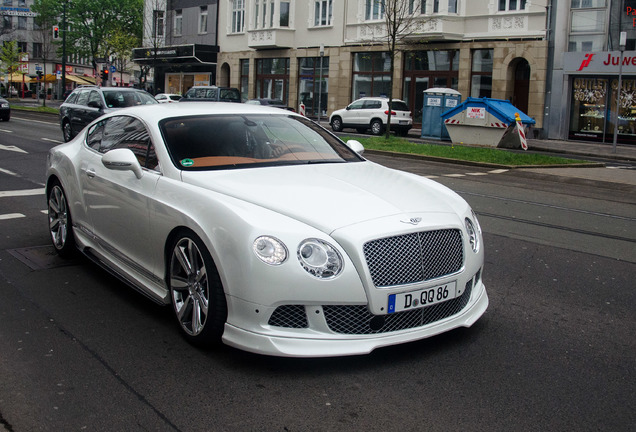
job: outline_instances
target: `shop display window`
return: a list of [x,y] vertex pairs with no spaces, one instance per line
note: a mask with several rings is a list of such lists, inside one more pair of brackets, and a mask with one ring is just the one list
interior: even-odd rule
[[573,83],[572,102],[572,114],[570,128],[570,133],[572,137],[589,138],[596,140],[602,140],[605,129],[606,103],[608,83],[607,79],[585,78],[576,78]]

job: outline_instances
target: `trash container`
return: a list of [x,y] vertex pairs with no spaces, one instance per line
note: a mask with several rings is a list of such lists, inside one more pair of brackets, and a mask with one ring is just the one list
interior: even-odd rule
[[468,97],[465,101],[454,108],[443,113],[442,118],[448,130],[452,142],[457,143],[481,145],[494,147],[498,146],[507,128],[515,123],[515,113],[519,113],[522,122],[525,126],[535,124],[535,120],[531,118],[512,105],[509,101],[489,98],[476,98]]
[[431,88],[424,91],[422,118],[421,137],[449,141],[450,137],[446,128],[441,118],[442,113],[458,106],[461,100],[461,95],[457,90],[446,88]]

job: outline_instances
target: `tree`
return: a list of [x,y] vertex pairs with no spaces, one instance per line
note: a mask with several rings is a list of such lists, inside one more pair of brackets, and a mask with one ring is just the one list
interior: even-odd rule
[[2,69],[8,73],[10,77],[20,69],[20,59],[21,53],[18,48],[16,41],[8,41],[4,42],[0,50],[0,61],[2,65]]
[[123,82],[123,73],[128,67],[131,57],[133,48],[138,46],[142,38],[134,38],[128,33],[120,29],[118,29],[111,37],[109,43],[112,47],[112,51],[117,61],[117,67],[120,72],[120,82]]
[[67,31],[66,38],[67,54],[74,54],[78,56],[92,59],[94,70],[97,66],[97,59],[103,58],[108,60],[114,53],[111,35],[122,33],[127,34],[132,38],[140,38],[142,33],[144,0],[102,0],[98,1],[92,0],[75,0],[67,5],[67,20],[68,28],[62,31]]
[[[390,68],[389,107],[392,107],[393,93],[393,87],[395,67],[395,58],[397,53],[405,49],[422,27],[422,24],[431,19],[420,16],[424,12],[425,0],[367,0],[367,4],[375,10],[380,11],[379,15],[384,17],[384,29],[378,31],[377,28],[372,28],[370,32],[372,39],[380,40],[387,45],[390,59]],[[391,109],[389,109],[385,136],[388,139],[390,135],[391,115]],[[380,35],[376,39],[376,34]]]

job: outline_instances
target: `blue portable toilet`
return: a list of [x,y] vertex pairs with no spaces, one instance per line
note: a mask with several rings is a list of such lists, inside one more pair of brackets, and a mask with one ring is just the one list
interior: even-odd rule
[[424,91],[423,107],[422,112],[422,118],[421,137],[442,140],[450,141],[450,137],[441,117],[442,113],[459,105],[461,99],[461,95],[457,90],[446,88],[431,88]]
[[519,110],[510,101],[487,98],[476,98],[468,97],[464,102],[442,114],[442,118],[449,132],[450,137],[453,143],[481,145],[497,147],[508,127],[516,124],[515,113],[519,114],[522,124],[526,126],[536,124],[535,120]]

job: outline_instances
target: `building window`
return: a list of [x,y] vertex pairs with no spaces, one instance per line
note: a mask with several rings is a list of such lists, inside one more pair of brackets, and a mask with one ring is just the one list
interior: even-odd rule
[[591,51],[601,51],[605,49],[606,31],[606,22],[607,12],[605,0],[572,0],[572,6],[570,24],[570,30],[568,44],[568,51],[572,52]]
[[182,27],[183,19],[182,10],[175,10],[174,21],[174,36],[181,36],[182,34]]
[[241,33],[244,31],[245,5],[244,0],[233,0],[232,3],[231,33]]
[[256,59],[256,98],[268,98],[281,100],[286,104],[288,100],[289,78],[289,68],[290,62],[289,58],[273,58],[269,59]]
[[385,8],[384,5],[384,0],[365,0],[365,20],[377,20],[384,19]]
[[34,41],[33,46],[33,54],[32,54],[34,58],[43,58],[43,44],[41,43],[35,43]]
[[208,29],[208,10],[207,6],[201,6],[200,8],[199,19],[199,29],[198,33],[203,34],[207,33]]
[[11,29],[12,27],[12,17],[7,15],[4,15],[3,18],[3,29]]
[[328,97],[328,83],[329,57],[322,57],[322,70],[321,67],[321,57],[310,57],[308,58],[299,58],[299,94],[298,100],[305,105],[306,115],[317,116],[320,103],[320,112],[321,116],[326,114]]
[[451,13],[458,13],[458,0],[449,0],[448,3],[448,12]]
[[[280,10],[280,12],[279,23],[280,27],[289,27],[290,19],[290,2],[288,1],[281,1],[279,6]],[[272,11],[273,13],[273,9],[272,7]]]
[[269,28],[273,27],[273,23],[275,0],[255,0],[254,28]]
[[425,14],[426,12],[426,0],[410,0],[409,5],[409,13],[411,14],[418,13],[418,8],[420,14]]
[[12,6],[13,2],[12,0],[3,0],[3,6]]
[[571,0],[571,9],[580,8],[598,8],[605,7],[606,5],[606,0]]
[[365,53],[353,53],[353,70],[352,101],[366,96],[386,97],[389,93],[391,77],[390,74],[390,57],[388,52],[369,52]]
[[493,49],[478,49],[472,51],[471,78],[471,97],[475,97],[479,98],[486,97],[491,97],[492,91],[493,52]]
[[26,30],[27,26],[27,18],[22,16],[18,16],[17,25],[17,29],[22,30]]
[[526,0],[499,0],[499,4],[498,9],[500,11],[510,11],[525,10],[526,6]]
[[314,2],[314,26],[328,26],[332,25],[332,0],[321,0]]
[[249,59],[240,59],[240,86],[241,96],[243,100],[247,100],[249,93]]
[[153,10],[153,32],[152,37],[164,37],[164,11],[158,10]]

